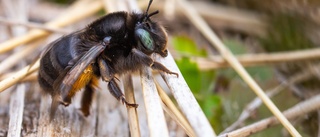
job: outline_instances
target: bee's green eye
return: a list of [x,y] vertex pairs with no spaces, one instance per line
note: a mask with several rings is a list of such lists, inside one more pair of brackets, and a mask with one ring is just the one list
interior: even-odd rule
[[143,45],[144,47],[150,50],[154,50],[154,45],[153,38],[152,40],[150,33],[143,29],[137,29],[135,32],[138,37],[140,41]]

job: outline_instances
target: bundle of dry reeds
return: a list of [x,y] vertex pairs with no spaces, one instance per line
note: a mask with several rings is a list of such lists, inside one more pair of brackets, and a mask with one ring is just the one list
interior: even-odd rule
[[[77,112],[79,97],[75,97],[73,104],[66,108],[59,108],[57,116],[54,121],[50,122],[49,117],[50,97],[42,95],[36,83],[36,77],[39,66],[39,61],[31,62],[23,59],[36,52],[40,52],[39,47],[45,44],[44,40],[53,33],[63,33],[70,32],[60,28],[74,24],[91,16],[104,8],[107,13],[120,10],[133,11],[140,11],[135,1],[97,0],[93,1],[87,0],[76,1],[59,16],[42,25],[30,23],[24,23],[27,19],[25,14],[22,21],[14,21],[6,19],[0,19],[1,22],[12,25],[20,25],[33,28],[19,36],[15,36],[0,43],[0,52],[2,59],[0,63],[0,116],[7,120],[0,122],[1,126],[9,123],[7,127],[0,127],[0,135],[17,136],[127,136],[150,136],[202,136],[216,136],[214,131],[199,106],[196,100],[182,76],[178,78],[162,74],[160,80],[151,74],[151,70],[147,69],[141,70],[139,77],[129,75],[123,76],[123,85],[126,97],[129,102],[136,102],[141,105],[137,108],[127,108],[127,115],[123,106],[111,97],[109,93],[104,90],[107,85],[101,84],[101,89],[92,105],[92,114],[85,119]],[[285,127],[292,136],[301,136],[288,120],[315,110],[320,106],[311,104],[320,104],[317,96],[300,103],[286,111],[281,113],[268,96],[274,95],[287,85],[299,81],[313,74],[311,73],[304,73],[287,82],[280,85],[266,94],[246,71],[243,66],[311,59],[319,58],[319,49],[269,54],[247,55],[236,57],[229,51],[209,26],[208,23],[223,26],[227,22],[230,28],[256,35],[264,35],[265,25],[258,16],[244,12],[235,11],[217,6],[194,2],[192,7],[189,1],[181,0],[175,0],[174,10],[180,11],[204,36],[219,52],[221,56],[213,56],[209,59],[203,58],[193,58],[202,69],[212,69],[231,66],[236,71],[258,96],[247,108],[233,127],[228,128],[222,136],[246,136],[264,129],[279,122]],[[263,102],[275,116],[237,130],[234,130],[239,124],[249,117],[251,111],[261,105]],[[171,55],[166,58],[159,58],[158,61],[173,71],[181,74]],[[163,85],[167,86],[178,105],[171,100],[163,89]],[[161,7],[173,8],[167,4],[156,1],[155,7],[162,11]],[[26,6],[23,2],[4,0],[12,9],[12,4]],[[146,7],[147,0],[139,3],[140,7]],[[135,85],[139,85],[141,84],[142,94]],[[182,13],[180,9],[187,9]],[[10,109],[9,113],[5,112]],[[1,114],[9,114],[3,116]]]

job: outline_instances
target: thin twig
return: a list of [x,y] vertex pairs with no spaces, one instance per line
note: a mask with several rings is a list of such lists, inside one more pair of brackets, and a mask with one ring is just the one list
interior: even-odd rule
[[180,125],[181,125],[183,129],[184,129],[188,136],[193,137],[195,137],[196,136],[193,129],[192,128],[188,122],[178,109],[176,107],[174,104],[165,92],[161,87],[157,81],[155,79],[155,83],[157,88],[158,94],[159,94],[161,99],[163,103],[163,107],[166,112]]
[[187,1],[183,0],[178,0],[178,1],[180,5],[183,9],[187,9],[189,10],[184,10],[186,15],[190,20],[204,35],[215,47],[227,61],[238,73],[242,78],[251,88],[263,101],[265,104],[269,109],[279,120],[283,125],[290,133],[293,136],[299,137],[301,136],[299,133],[292,125],[283,115],[280,111],[274,104],[267,96],[261,88],[248,73],[244,68],[234,56],[226,47],[222,42],[211,29],[205,21],[201,18],[197,12]]
[[6,89],[14,85],[22,80],[22,79],[38,70],[39,66],[39,60],[37,60],[37,62],[31,66],[29,65],[20,70],[11,76],[1,81],[0,82],[0,93],[4,91]]
[[[141,136],[140,131],[139,122],[137,113],[137,109],[133,107],[127,107],[128,118],[129,122],[130,133],[131,137],[139,137]],[[128,102],[136,104],[134,92],[133,85],[132,76],[129,74],[128,74],[124,76],[123,81],[124,85],[125,97]]]
[[[36,82],[38,79],[38,74],[36,70],[35,72],[30,74],[19,81],[20,82]],[[5,73],[5,74],[0,76],[0,81],[1,81],[10,77],[11,77],[19,71],[14,71],[16,72]]]
[[[245,120],[251,116],[252,112],[258,108],[263,103],[260,98],[257,97],[249,103],[245,108],[239,117],[237,121],[232,124],[232,125],[225,129],[222,133],[226,133],[232,131],[240,126]],[[272,97],[277,94],[284,89],[286,84],[285,83],[281,83],[281,84],[274,88],[274,89],[267,91],[266,92],[267,96],[271,98]]]
[[[21,82],[27,82],[25,81],[32,82],[33,82],[37,80],[37,75],[39,74],[35,72],[31,74],[21,80]],[[5,73],[5,74],[0,76],[0,81],[1,81],[12,76],[16,73],[18,72],[16,70],[15,72]]]
[[[320,108],[320,94],[309,99],[304,101],[297,104],[291,108],[283,112],[284,116],[289,119],[293,119],[300,116],[305,115],[316,110]],[[244,136],[248,136],[263,130],[269,127],[279,123],[278,119],[274,117],[270,117],[259,121],[260,122],[257,122],[242,128],[219,136],[220,137],[233,137]]]
[[[249,54],[240,55],[236,56],[236,57],[243,66],[254,66],[271,64],[287,62],[309,60],[316,59],[320,59],[320,48],[314,48],[316,49],[311,49],[295,51],[290,51],[273,53],[269,53]],[[210,56],[210,58],[192,57],[191,57],[187,55],[187,57],[189,57],[197,63],[200,69],[205,70],[211,69],[215,69],[227,67],[230,67],[230,65],[223,57],[219,56]],[[175,57],[179,58],[180,54]],[[182,53],[181,56],[185,56]]]
[[[297,74],[291,78],[287,81],[283,81],[281,84],[270,90],[266,91],[266,93],[270,98],[277,94],[281,91],[285,89],[287,87],[293,84],[300,82],[309,78],[313,76],[314,72],[312,71],[304,71],[301,73]],[[226,133],[231,131],[235,129],[241,125],[246,119],[250,117],[250,114],[260,106],[261,106],[262,103],[260,98],[256,98],[248,104],[239,117],[237,121],[232,124],[232,125],[225,129],[222,133]],[[320,67],[320,65],[314,66],[318,68]]]
[[29,53],[35,52],[38,47],[44,40],[37,40],[36,42],[32,43],[31,44],[24,47],[25,48],[20,50],[22,51],[16,52],[14,53],[2,61],[0,63],[0,75],[1,75],[6,71],[15,65],[24,58],[29,55],[31,54]]
[[46,26],[43,24],[28,22],[20,22],[8,19],[7,19],[0,17],[0,23],[6,24],[7,25],[11,25],[24,26],[29,28],[33,28],[49,31],[53,33],[59,33],[66,34],[71,32],[69,31],[64,29],[54,28]]
[[145,68],[140,71],[143,95],[147,116],[149,129],[150,131],[150,136],[153,137],[167,137],[169,136],[167,127],[165,119],[161,105],[161,101],[156,88],[151,72],[149,68]]

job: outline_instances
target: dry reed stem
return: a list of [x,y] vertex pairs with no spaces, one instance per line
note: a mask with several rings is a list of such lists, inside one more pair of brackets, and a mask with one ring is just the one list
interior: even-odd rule
[[[236,57],[240,63],[244,66],[253,66],[270,64],[287,62],[294,61],[299,61],[315,59],[319,59],[320,57],[320,48],[316,48],[314,49],[309,49],[305,50],[293,51],[280,52],[272,53],[248,54],[240,55],[236,56]],[[196,57],[196,58],[191,57],[192,60],[196,61],[199,67],[204,70],[211,69],[215,69],[219,68],[228,67],[230,66],[226,60],[223,57],[219,56],[210,56],[210,59],[204,58],[200,58]]]
[[[218,136],[221,137],[233,137],[244,136],[248,136],[263,130],[269,127],[279,123],[278,119],[274,116],[269,118],[264,119],[252,124],[234,131]],[[309,99],[299,103],[287,110],[283,112],[284,116],[289,119],[293,119],[299,116],[305,115],[311,112],[315,111],[320,108],[320,94]]]
[[52,32],[65,34],[70,33],[70,31],[64,29],[54,28],[47,26],[46,26],[43,24],[28,22],[19,22],[12,20],[7,19],[0,17],[0,23],[2,23],[8,25],[24,26],[30,28],[40,29],[43,30]]
[[[28,82],[26,81],[30,82],[34,82],[37,81],[37,77],[38,73],[37,72],[33,72],[35,73],[30,74],[21,80],[19,81],[24,82]],[[16,70],[15,72],[5,73],[5,74],[0,76],[0,81],[1,81],[15,74],[16,73],[18,72]]]
[[22,49],[18,52],[16,52],[12,54],[4,60],[0,62],[0,75],[1,75],[6,71],[15,65],[27,56],[31,53],[37,50],[38,46],[45,40],[38,40],[35,42],[31,43],[31,44],[24,47],[23,48],[25,49]]
[[[9,120],[7,136],[14,137],[21,137],[23,118],[25,102],[25,97],[26,87],[27,89],[26,84],[22,83],[15,85],[15,91],[12,91],[12,93],[10,97],[10,101],[9,108],[10,108],[9,113]],[[7,10],[6,15],[10,18],[15,18],[16,20],[25,21],[27,20],[27,9],[28,5],[27,1],[18,1],[2,0],[2,5],[6,12]],[[13,36],[21,35],[25,33],[26,33],[26,29],[22,27],[12,27],[11,34],[12,32]],[[25,60],[22,60],[16,67],[20,68],[24,66],[25,64]],[[17,48],[14,52],[18,52],[18,54],[21,50],[21,48]],[[16,10],[12,10],[15,9],[16,7]]]
[[16,84],[22,80],[22,79],[38,70],[39,66],[39,60],[37,60],[36,63],[35,63],[31,66],[29,65],[20,70],[12,75],[5,79],[0,82],[0,93],[4,91],[6,89]]
[[302,136],[299,133],[292,125],[283,115],[270,99],[248,73],[234,56],[226,47],[222,42],[211,29],[205,21],[201,18],[197,12],[187,1],[183,0],[178,0],[178,1],[180,5],[183,9],[187,9],[189,10],[184,10],[186,15],[190,20],[204,35],[209,41],[213,45],[214,45],[221,54],[242,78],[251,88],[262,100],[273,114],[276,116],[283,125],[290,133],[293,136],[298,137]]
[[155,84],[153,80],[152,74],[149,68],[145,68],[140,71],[140,72],[142,87],[144,101],[147,115],[148,123],[150,134],[151,137],[167,137],[169,136],[166,122],[161,104],[161,101],[156,88]]
[[163,107],[166,112],[180,125],[181,125],[183,129],[184,129],[188,136],[193,137],[195,137],[196,136],[193,129],[192,128],[188,122],[185,118],[177,108],[165,92],[161,87],[157,81],[155,80],[154,79],[157,88],[158,94],[159,94],[161,99],[163,103]]
[[[76,22],[89,16],[99,11],[102,7],[101,1],[100,1],[80,0],[82,1],[78,1],[73,5],[63,14],[55,19],[45,24],[45,26],[53,28],[58,28],[63,27]],[[9,51],[22,44],[26,44],[32,41],[32,40],[42,38],[49,35],[50,33],[46,31],[37,29],[33,29],[26,34],[25,35],[13,38],[0,44],[0,54]],[[85,10],[82,9],[87,9]]]
[[178,79],[175,75],[171,75],[160,73],[162,77],[168,86],[179,106],[179,107],[195,132],[196,136],[207,137],[214,137],[216,136],[208,120],[204,114],[194,96],[183,77],[170,53],[169,53],[167,57],[165,58],[157,58],[156,60],[160,63],[164,65],[170,70],[179,74],[179,75]]
[[[130,130],[130,133],[131,137],[139,137],[141,136],[140,131],[139,122],[138,118],[137,109],[133,107],[127,107],[128,119],[129,126]],[[123,81],[124,85],[125,97],[128,102],[136,104],[134,92],[133,85],[132,76],[129,74],[128,74],[124,76]]]

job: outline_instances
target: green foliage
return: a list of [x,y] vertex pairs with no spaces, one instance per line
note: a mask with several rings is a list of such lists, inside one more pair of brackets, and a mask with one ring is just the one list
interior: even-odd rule
[[206,51],[203,49],[199,50],[194,42],[194,41],[187,37],[183,36],[178,36],[173,38],[173,45],[175,49],[176,50],[180,53],[194,56],[199,56],[206,57],[207,55]]
[[[191,61],[188,57],[183,57],[183,58],[176,60],[176,62],[187,83],[198,101],[204,112],[215,129],[221,129],[221,123],[222,109],[222,105],[220,97],[213,94],[213,86],[215,78],[215,73],[213,70],[209,71],[200,71],[196,63]],[[201,56],[205,57],[207,54],[205,50],[199,50],[194,42],[190,38],[181,36],[173,37],[173,44],[175,49],[180,53],[195,56]]]
[[222,101],[220,96],[216,95],[207,95],[209,96],[205,96],[204,99],[197,99],[200,101],[198,101],[203,110],[205,114],[215,130],[215,131],[219,131],[219,132],[223,130],[222,125],[221,117],[223,113],[222,105]]
[[[222,87],[219,89],[228,89],[229,83],[231,81],[236,77],[238,77],[237,73],[231,68],[229,69],[219,70],[219,75],[223,78],[219,83],[219,78],[217,78],[216,71],[211,70],[209,71],[203,71],[199,69],[196,63],[191,60],[187,57],[183,57],[176,60],[176,62],[187,83],[195,96],[205,114],[216,131],[218,132],[223,130],[222,117],[225,114],[223,106],[223,101],[220,96],[217,95],[212,91],[218,86]],[[173,45],[177,52],[185,55],[206,57],[207,55],[206,51],[202,49],[198,49],[196,45],[190,38],[181,36],[173,37]],[[270,80],[272,77],[272,69],[265,67],[251,67],[246,69],[252,76],[261,80],[264,81]],[[223,42],[234,54],[244,54],[247,52],[244,45],[237,41],[228,39]],[[236,119],[238,115],[233,115]]]
[[[191,89],[194,93],[200,93],[209,91],[214,79],[215,79],[215,75],[214,71],[200,71],[196,63],[191,61],[190,59],[186,57],[182,57],[181,59],[177,60],[176,61],[176,62],[188,84]],[[190,38],[182,36],[178,36],[180,37],[174,37],[173,40],[173,44],[175,49],[180,53],[189,54],[187,55],[196,56],[206,56],[207,54],[205,50],[199,50],[196,45]]]

